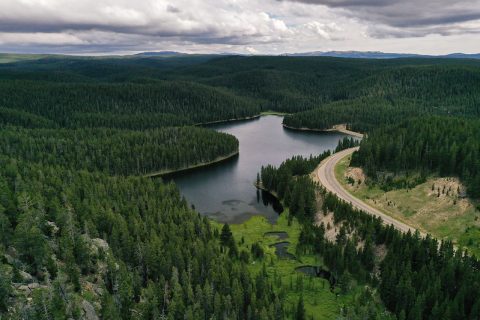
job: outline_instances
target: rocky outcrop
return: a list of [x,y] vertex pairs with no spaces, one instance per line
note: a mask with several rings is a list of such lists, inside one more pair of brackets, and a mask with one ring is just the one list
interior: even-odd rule
[[83,316],[82,319],[89,320],[99,320],[99,317],[98,317],[96,312],[95,309],[91,303],[86,300],[83,300],[82,303]]

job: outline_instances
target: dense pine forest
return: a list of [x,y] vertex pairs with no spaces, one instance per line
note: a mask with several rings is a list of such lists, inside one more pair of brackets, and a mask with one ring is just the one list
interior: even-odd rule
[[[0,319],[78,319],[95,313],[102,319],[306,319],[302,296],[294,308],[285,305],[286,292],[264,268],[269,264],[257,242],[247,251],[236,246],[244,240],[233,237],[228,225],[212,222],[189,207],[174,184],[144,176],[212,162],[239,152],[237,138],[202,127],[205,123],[254,117],[269,110],[288,113],[283,124],[296,128],[328,129],[337,124],[347,124],[347,128],[367,133],[352,161],[365,169],[369,177],[386,185],[392,175],[458,175],[466,185],[469,197],[480,197],[480,124],[476,119],[480,114],[480,62],[473,60],[421,59],[367,60],[330,58],[213,56],[103,58],[49,57],[0,64]],[[362,291],[361,297],[340,309],[338,319],[478,319],[480,315],[478,260],[447,243],[414,234],[403,234],[328,194],[307,176],[329,155],[330,151],[309,158],[293,157],[278,167],[262,167],[257,186],[274,192],[289,210],[289,223],[301,223],[298,250],[318,256],[343,291]],[[317,213],[332,214],[334,226],[317,223]],[[358,145],[354,139],[344,139],[335,151]],[[334,242],[326,238],[331,229],[339,229]]]
[[[189,208],[174,185],[167,185],[158,180],[136,177],[113,177],[101,172],[95,173],[71,170],[60,166],[33,164],[2,156],[0,180],[1,199],[0,208],[1,243],[2,253],[0,293],[0,310],[7,313],[6,318],[41,319],[61,319],[81,317],[81,309],[93,308],[98,303],[102,319],[156,319],[166,314],[170,319],[207,319],[225,314],[233,318],[256,318],[271,319],[282,314],[282,307],[268,285],[268,279],[251,275],[243,263],[221,246],[209,221]],[[9,296],[13,293],[10,282],[24,285],[13,285],[18,294],[14,304]],[[33,301],[28,304],[24,297],[33,290]],[[80,292],[91,300],[79,300]]]
[[28,162],[60,166],[75,170],[100,171],[113,175],[142,175],[157,172],[186,168],[193,165],[210,162],[221,156],[228,156],[238,151],[238,142],[236,138],[230,135],[198,127],[169,127],[140,131],[108,129],[26,129],[15,127],[6,127],[0,130],[0,153],[18,159]]
[[402,67],[386,70],[365,78],[351,85],[349,95],[338,101],[324,103],[308,111],[297,113],[285,118],[284,124],[291,127],[318,129],[328,129],[337,124],[346,124],[348,128],[355,131],[368,132],[375,127],[383,125],[391,125],[408,118],[431,114],[468,117],[478,117],[480,113],[480,95],[477,89],[480,82],[480,67],[455,67],[442,65],[436,66],[431,66],[417,67]]
[[[338,123],[346,123],[358,129],[367,129],[379,123],[391,123],[402,117],[423,113],[454,114],[465,116],[478,116],[479,94],[477,89],[480,78],[480,62],[473,60],[422,59],[366,60],[305,57],[291,57],[191,56],[193,57],[163,58],[46,58],[34,61],[21,61],[14,63],[0,64],[0,114],[8,116],[10,124],[22,123],[34,126],[47,126],[54,125],[71,128],[100,127],[143,129],[166,125],[179,125],[248,117],[270,110],[292,113],[314,109],[285,119],[287,125],[322,129]],[[360,121],[352,118],[353,114],[361,115]],[[368,107],[373,104],[376,110],[371,112]]]

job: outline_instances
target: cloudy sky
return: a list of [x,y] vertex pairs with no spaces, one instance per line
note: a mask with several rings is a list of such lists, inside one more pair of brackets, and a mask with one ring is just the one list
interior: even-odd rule
[[480,0],[246,0],[0,0],[0,52],[94,54],[125,54],[146,51],[160,51],[169,50],[193,53],[220,52],[230,52],[260,54],[275,54],[313,51],[348,50],[441,54],[455,52],[480,53]]

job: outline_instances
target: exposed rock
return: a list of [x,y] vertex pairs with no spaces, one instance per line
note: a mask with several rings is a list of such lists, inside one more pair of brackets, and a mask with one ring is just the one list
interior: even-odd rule
[[82,303],[82,308],[84,312],[84,316],[83,318],[87,320],[99,320],[98,316],[97,315],[95,309],[91,303],[86,300],[83,300]]
[[33,276],[30,274],[24,271],[20,270],[19,273],[23,281],[23,282],[28,283],[30,283],[34,281]]
[[4,254],[4,258],[5,258],[8,264],[13,265],[15,263],[15,259],[10,255],[8,254]]
[[16,249],[13,247],[11,246],[7,249],[5,257],[6,259],[10,259],[9,264],[13,264],[18,262],[18,253]]
[[30,288],[26,285],[20,285],[18,288],[18,290],[23,292],[24,293],[29,294],[31,292]]
[[99,238],[93,238],[95,239],[91,239],[92,249],[92,250],[94,254],[98,254],[99,250],[101,250],[104,252],[108,252],[109,248],[109,247],[108,243],[104,240]]
[[104,292],[103,293],[103,289],[99,286],[95,286],[94,288],[94,292],[99,296],[102,296]]
[[40,288],[40,287],[39,283],[32,283],[28,285],[28,287],[30,290],[34,290],[35,289]]
[[[334,220],[333,213],[330,212],[326,214],[320,213],[322,212],[317,212],[315,218],[315,226],[319,226],[323,223],[326,230],[325,231],[325,238],[331,242],[335,242],[338,234],[337,228],[332,227],[335,226]],[[332,226],[329,229],[328,226]]]
[[54,222],[48,221],[47,220],[46,224],[49,228],[52,234],[54,235],[59,232],[59,228]]

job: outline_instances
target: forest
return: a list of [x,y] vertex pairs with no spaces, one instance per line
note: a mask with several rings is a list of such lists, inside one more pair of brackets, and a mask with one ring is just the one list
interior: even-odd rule
[[136,131],[98,128],[92,129],[27,129],[15,127],[0,128],[0,154],[31,163],[35,163],[66,167],[73,170],[99,171],[114,175],[143,175],[151,173],[184,168],[201,163],[206,163],[212,161],[221,156],[227,156],[238,152],[238,140],[230,135],[199,127],[166,127],[141,131]]
[[440,65],[416,67],[407,66],[386,70],[365,78],[352,85],[348,97],[337,101],[327,101],[308,111],[296,113],[286,117],[284,121],[285,125],[296,128],[328,129],[337,124],[346,124],[349,129],[362,132],[368,132],[379,126],[389,126],[409,118],[420,117],[427,115],[443,115],[473,118],[478,118],[480,114],[480,95],[476,89],[480,81],[480,68],[476,67],[463,68]]
[[[164,183],[157,179],[134,177],[110,176],[102,172],[75,171],[59,166],[35,164],[2,156],[0,170],[0,216],[2,261],[0,268],[2,274],[0,286],[0,311],[7,312],[6,319],[62,319],[79,317],[82,304],[100,304],[101,319],[156,319],[164,315],[171,319],[208,319],[225,314],[233,318],[250,318],[273,319],[283,312],[277,296],[271,290],[265,277],[253,277],[244,264],[218,242],[218,233],[207,219],[190,209],[174,185]],[[32,304],[27,304],[21,294],[13,306],[9,298],[11,291],[10,282],[28,284],[16,288],[21,292],[35,288]],[[80,292],[91,300],[79,300]]]
[[[480,62],[473,60],[421,59],[376,60],[303,57],[195,56],[166,58],[132,57],[127,58],[49,57],[0,64],[0,319],[78,319],[87,311],[97,311],[100,319],[306,319],[301,298],[294,309],[284,307],[285,293],[274,285],[275,278],[259,265],[268,264],[258,243],[249,250],[240,249],[228,226],[211,221],[188,206],[175,185],[146,175],[198,165],[237,153],[240,145],[235,137],[202,127],[205,123],[253,117],[270,110],[289,113],[283,124],[296,128],[326,129],[344,123],[350,129],[368,133],[353,161],[365,168],[372,179],[381,179],[380,172],[458,175],[465,182],[469,196],[480,196],[479,131],[480,94]],[[307,176],[330,152],[307,158],[296,156],[275,167],[269,165],[261,168],[257,184],[277,194],[290,211],[289,222],[302,224],[298,249],[317,255],[346,289],[351,284],[373,289],[341,310],[340,319],[478,319],[480,315],[478,260],[447,243],[413,234],[402,234],[365,213],[359,212],[321,189]],[[329,226],[312,224],[319,209],[333,215],[339,234],[333,243],[325,238]],[[335,151],[358,145],[355,140],[344,139]],[[382,260],[376,255],[379,249],[386,249]]]
[[[263,111],[272,110],[295,114],[285,119],[286,125],[322,129],[333,124],[344,123],[362,132],[379,123],[392,123],[405,116],[426,113],[478,116],[480,96],[477,89],[480,78],[480,62],[473,60],[422,59],[364,60],[315,57],[291,57],[193,56],[173,58],[57,58],[53,57],[37,60],[0,64],[0,114],[9,118],[1,123],[48,127],[54,126],[71,128],[104,127],[122,129],[141,130],[163,126],[191,124],[255,116]],[[361,115],[360,120],[353,118],[352,114]]]

